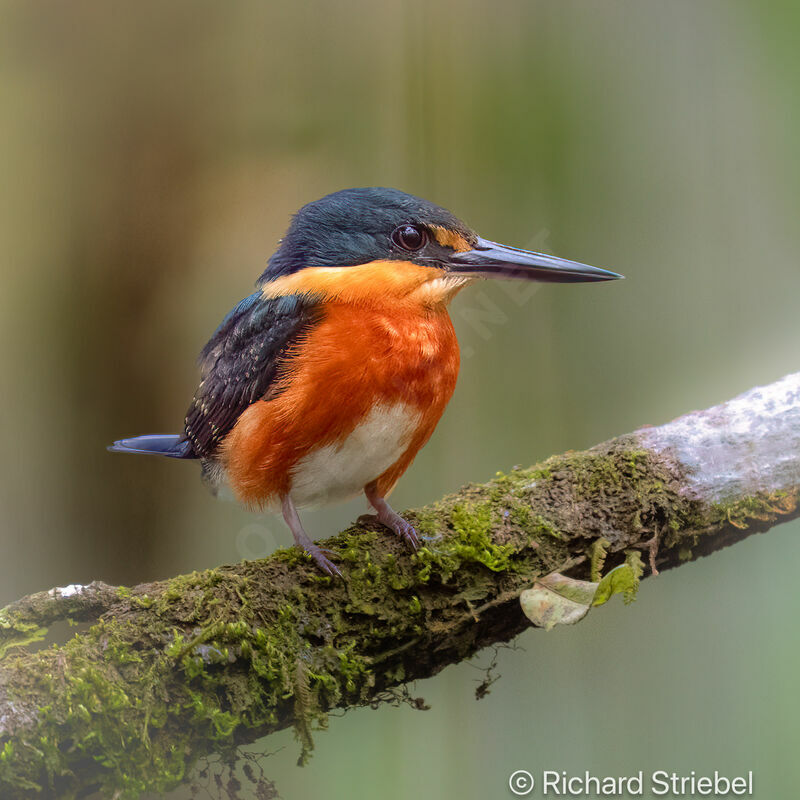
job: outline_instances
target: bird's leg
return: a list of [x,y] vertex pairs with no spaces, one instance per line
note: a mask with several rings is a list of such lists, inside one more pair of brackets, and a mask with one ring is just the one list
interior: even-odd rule
[[289,495],[285,495],[281,500],[282,511],[284,519],[291,531],[297,546],[309,554],[322,571],[331,576],[344,577],[336,565],[325,556],[333,551],[321,548],[313,542],[305,531],[300,520],[297,510]]
[[418,549],[420,542],[416,531],[411,524],[393,510],[386,500],[378,493],[376,481],[365,486],[364,491],[368,501],[377,512],[377,520],[409,543],[414,550]]

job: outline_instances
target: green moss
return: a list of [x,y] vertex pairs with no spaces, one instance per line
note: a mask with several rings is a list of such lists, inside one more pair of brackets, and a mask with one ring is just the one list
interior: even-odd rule
[[799,498],[797,493],[777,491],[769,493],[761,492],[751,496],[737,499],[733,501],[709,505],[695,504],[684,514],[672,517],[666,527],[661,546],[677,547],[679,560],[684,561],[692,558],[699,539],[702,534],[730,527],[744,531],[756,525],[770,524],[776,522],[783,516],[792,515],[797,511]]
[[548,536],[559,540],[563,539],[563,534],[554,523],[540,514],[534,513],[530,507],[517,501],[518,504],[513,507],[509,513],[510,520],[529,536],[530,539],[537,540],[544,536]]
[[307,561],[308,557],[299,547],[292,546],[288,548],[281,548],[276,550],[271,554],[270,558],[278,562],[285,563],[290,566],[296,566]]
[[533,512],[528,506],[520,504],[514,507],[510,513],[510,519],[521,528],[526,531],[531,531],[535,525]]
[[[307,636],[319,636],[319,625],[307,611],[302,590],[292,588],[285,593],[292,598],[265,615],[251,608],[248,578],[215,571],[206,583],[202,572],[167,582],[154,603],[157,609],[171,610],[202,623],[187,631],[174,627],[168,641],[150,640],[147,625],[159,626],[158,614],[143,616],[138,624],[106,618],[59,649],[44,650],[31,657],[44,663],[35,671],[38,693],[53,700],[39,711],[37,727],[42,733],[36,740],[0,749],[0,784],[67,796],[71,780],[69,764],[76,760],[93,764],[93,778],[106,796],[137,797],[144,791],[164,792],[180,783],[198,752],[197,742],[214,742],[215,749],[233,748],[236,731],[277,723],[279,714],[293,698],[298,658],[307,665],[309,699],[307,728],[324,726],[326,709],[345,698],[359,703],[374,680],[367,660],[357,655],[355,640],[343,648],[310,646]],[[65,680],[53,678],[63,670],[45,666],[53,659],[68,665]],[[127,694],[126,685],[136,685],[136,695]],[[136,597],[123,592],[121,597],[135,603]],[[255,619],[272,620],[257,626]],[[226,607],[220,599],[230,598]]]
[[145,609],[153,606],[155,602],[154,598],[146,593],[135,593],[130,587],[122,586],[117,586],[115,592],[121,600],[125,600],[139,608]]
[[537,538],[543,535],[549,536],[561,540],[565,539],[562,533],[555,524],[540,515],[534,515],[533,520],[533,527],[531,533]]
[[508,569],[513,547],[498,545],[493,541],[492,531],[493,527],[493,513],[489,503],[472,508],[465,506],[456,506],[451,513],[451,520],[456,536],[453,541],[455,551],[461,560],[477,562],[496,572]]
[[365,689],[374,685],[374,677],[368,660],[355,652],[355,642],[341,650],[332,651],[332,655],[338,660],[337,671],[342,680],[341,685],[345,694],[352,698],[356,697],[361,701],[365,696]]
[[351,528],[336,537],[337,549],[337,556],[340,561],[356,564],[363,562],[368,562],[370,557],[369,546],[375,542],[379,535],[375,532],[365,532],[355,528]]
[[43,640],[49,629],[36,623],[16,619],[14,615],[0,612],[0,659],[2,659],[10,648],[28,645]]
[[512,566],[512,556],[515,550],[514,545],[501,545],[496,543],[492,535],[493,529],[493,509],[491,503],[483,503],[472,506],[457,505],[450,510],[449,523],[452,528],[452,535],[446,536],[432,545],[421,548],[414,557],[418,565],[417,580],[424,582],[429,581],[433,575],[437,575],[442,582],[447,582],[457,570],[468,564],[480,564],[495,572],[507,570]]
[[711,507],[710,521],[717,523],[728,523],[737,528],[744,529],[748,528],[751,522],[764,522],[773,521],[780,516],[794,512],[797,507],[797,497],[784,491],[777,491],[770,493],[760,493],[725,504],[716,504]]
[[[647,466],[652,460],[652,454],[646,450],[635,448],[625,448],[617,450],[591,450],[581,453],[569,454],[565,458],[566,464],[574,474],[576,491],[578,495],[605,493],[623,486],[633,484],[651,474]],[[656,487],[648,486],[648,491]]]
[[548,481],[552,479],[552,473],[551,468],[534,468],[528,471],[529,478],[533,481]]
[[437,537],[440,533],[439,522],[439,518],[435,511],[426,509],[415,511],[413,521],[416,529],[419,534],[424,537]]
[[[60,658],[70,661],[72,669],[58,682],[46,672],[41,680],[54,682],[52,686],[44,686],[53,702],[39,710],[39,730],[43,731],[36,739],[22,743],[15,766],[24,758],[37,757],[49,776],[45,784],[37,784],[48,793],[57,793],[59,782],[66,778],[63,763],[65,745],[74,758],[87,758],[95,761],[101,783],[115,789],[122,798],[137,797],[148,788],[164,789],[174,785],[184,776],[185,754],[180,744],[183,737],[177,736],[169,743],[152,744],[147,734],[145,707],[147,697],[152,697],[155,689],[154,677],[143,674],[144,691],[135,697],[128,695],[117,680],[141,660],[130,651],[130,643],[121,638],[120,629],[115,623],[101,622],[93,628],[99,659],[83,639],[74,636],[60,652],[54,648],[41,653],[42,659]],[[0,762],[0,781],[15,780],[12,769],[7,773]],[[23,782],[36,783],[32,774],[26,776],[16,773]],[[49,728],[57,728],[57,737],[44,732]],[[152,715],[154,724],[161,722],[163,716]]]
[[237,727],[241,724],[241,720],[234,714],[221,708],[219,699],[212,694],[195,691],[188,689],[189,700],[183,706],[192,711],[192,724],[198,726],[207,738],[215,742],[231,743],[233,734]]

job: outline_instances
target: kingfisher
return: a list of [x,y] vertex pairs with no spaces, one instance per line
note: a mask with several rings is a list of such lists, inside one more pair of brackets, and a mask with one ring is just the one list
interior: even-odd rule
[[117,440],[109,450],[199,460],[204,480],[215,494],[225,487],[250,509],[281,512],[298,546],[329,576],[342,576],[329,551],[314,543],[303,528],[297,509],[341,501],[364,493],[379,522],[416,550],[420,540],[414,527],[388,505],[387,497],[432,434],[454,390],[459,369],[459,348],[447,305],[460,290],[479,279],[496,278],[563,283],[607,281],[623,277],[611,271],[486,240],[443,207],[395,189],[374,187],[341,190],[306,205],[297,212],[251,294],[229,311],[198,357],[201,377],[180,434],[141,436]]

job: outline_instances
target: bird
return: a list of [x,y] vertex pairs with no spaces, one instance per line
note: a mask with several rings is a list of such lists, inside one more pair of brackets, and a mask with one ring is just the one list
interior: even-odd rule
[[389,505],[387,497],[431,436],[454,391],[459,370],[459,347],[447,306],[456,294],[479,279],[494,278],[561,283],[610,281],[623,275],[550,255],[506,246],[483,238],[444,207],[393,188],[346,188],[309,203],[298,210],[251,293],[228,312],[199,355],[200,381],[179,434],[138,436],[115,441],[108,450],[199,461],[204,481],[215,494],[225,488],[249,509],[280,511],[297,544],[327,576],[342,576],[331,551],[314,543],[303,527],[297,510],[345,500],[364,493],[379,522],[416,550],[421,544],[416,529]]

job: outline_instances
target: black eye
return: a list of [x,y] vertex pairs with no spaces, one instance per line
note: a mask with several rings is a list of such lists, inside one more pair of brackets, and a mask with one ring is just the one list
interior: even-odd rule
[[427,242],[427,234],[425,230],[413,225],[401,225],[392,232],[392,240],[395,244],[404,249],[410,251],[416,251],[422,248]]

